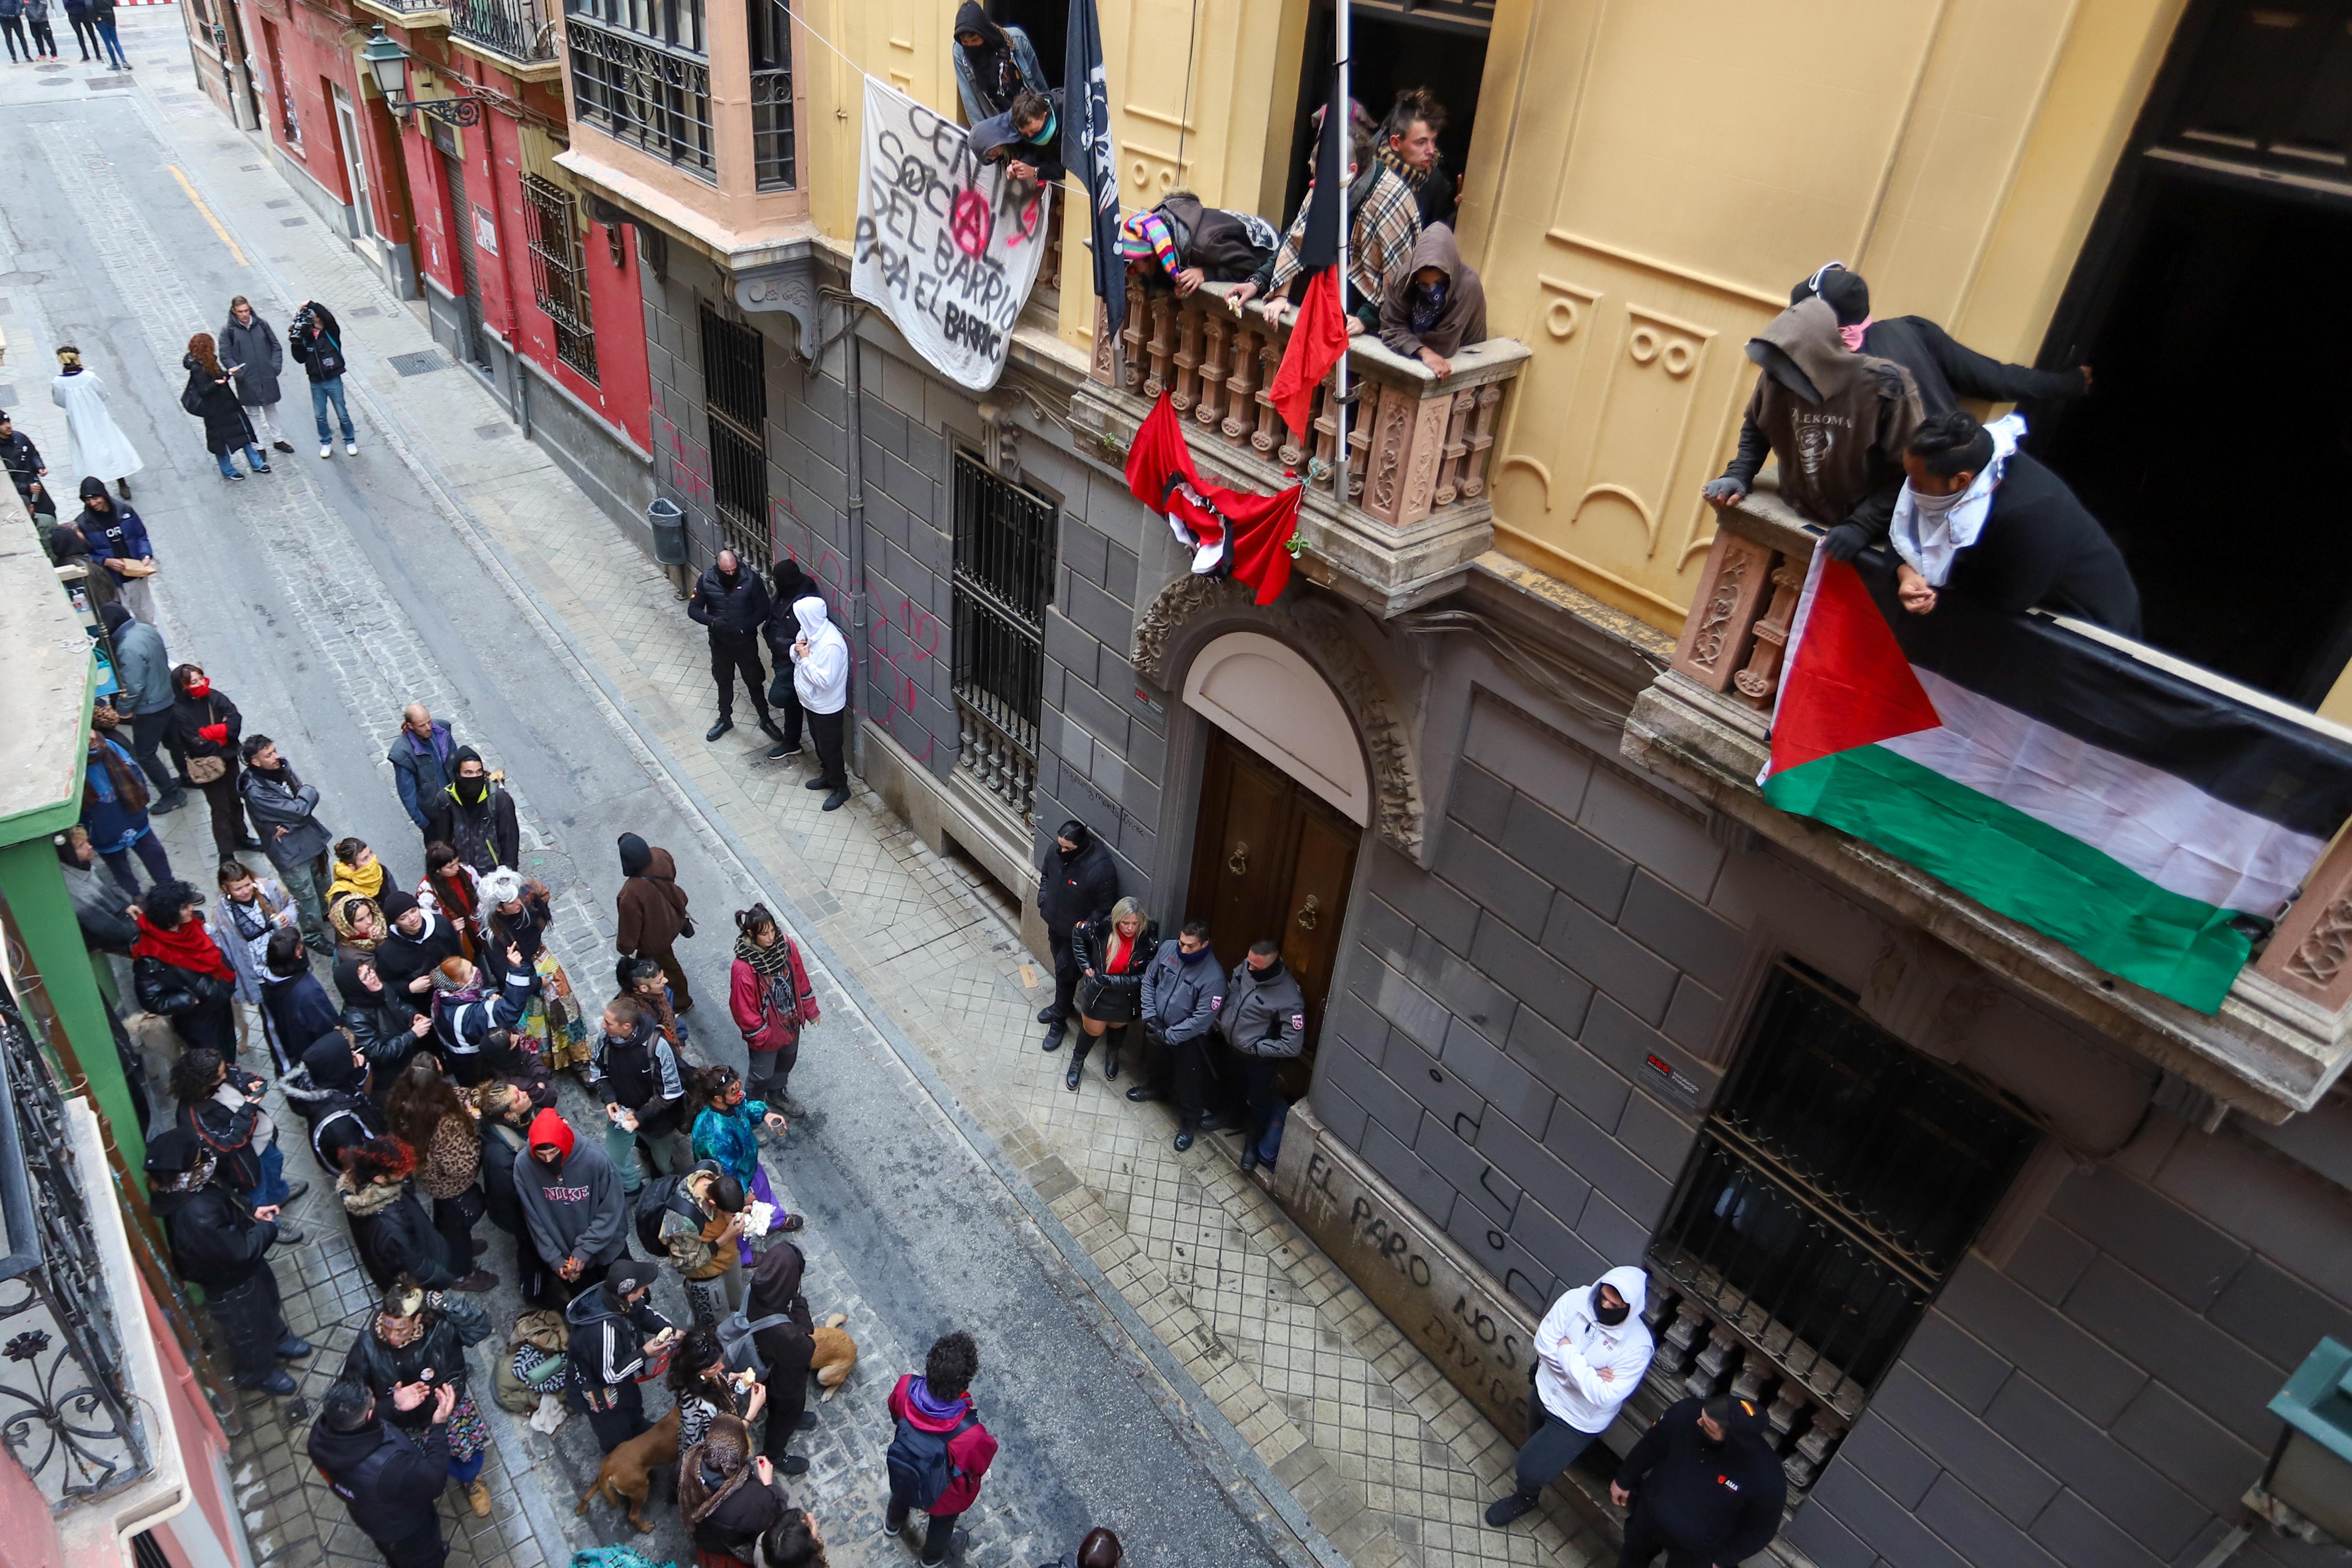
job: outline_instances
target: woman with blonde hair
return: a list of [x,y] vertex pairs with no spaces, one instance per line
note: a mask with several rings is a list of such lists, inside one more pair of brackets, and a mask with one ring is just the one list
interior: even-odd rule
[[270,472],[268,463],[257,447],[256,434],[231,383],[230,372],[220,364],[214,338],[209,332],[198,332],[191,336],[182,365],[190,373],[181,399],[184,410],[204,421],[207,450],[213,454],[223,479],[240,480],[246,476],[236,468],[232,456],[242,449],[252,473]]
[[1075,997],[1082,1030],[1066,1075],[1066,1087],[1074,1092],[1080,1087],[1083,1065],[1095,1038],[1105,1040],[1104,1080],[1116,1080],[1128,1027],[1140,1016],[1141,977],[1159,947],[1159,926],[1146,919],[1139,900],[1129,896],[1119,900],[1106,917],[1076,929],[1072,945],[1082,974]]

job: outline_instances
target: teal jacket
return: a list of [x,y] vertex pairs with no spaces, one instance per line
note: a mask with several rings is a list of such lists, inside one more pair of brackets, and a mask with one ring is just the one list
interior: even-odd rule
[[715,1160],[723,1171],[735,1176],[748,1193],[759,1164],[758,1131],[770,1110],[763,1100],[747,1099],[731,1111],[722,1112],[706,1106],[697,1116],[692,1128],[692,1148],[697,1160]]

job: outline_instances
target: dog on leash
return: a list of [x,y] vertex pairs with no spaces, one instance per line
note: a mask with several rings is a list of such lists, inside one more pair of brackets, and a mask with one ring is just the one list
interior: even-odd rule
[[679,1456],[680,1414],[675,1406],[647,1431],[619,1445],[605,1456],[593,1483],[581,1498],[574,1514],[587,1514],[591,1502],[600,1498],[617,1507],[625,1501],[627,1516],[634,1531],[646,1533],[653,1528],[641,1512],[648,1498],[653,1472],[664,1466],[676,1464]]
[[835,1313],[814,1330],[811,1376],[824,1391],[820,1399],[829,1401],[846,1380],[857,1361],[858,1350],[855,1342],[841,1327],[846,1321],[846,1314]]

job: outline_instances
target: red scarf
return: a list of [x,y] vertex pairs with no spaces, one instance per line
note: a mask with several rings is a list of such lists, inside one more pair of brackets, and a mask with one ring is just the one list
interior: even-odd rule
[[236,975],[201,920],[192,919],[169,931],[152,924],[143,911],[135,908],[131,910],[139,933],[131,949],[133,958],[152,958],[171,966],[234,983]]

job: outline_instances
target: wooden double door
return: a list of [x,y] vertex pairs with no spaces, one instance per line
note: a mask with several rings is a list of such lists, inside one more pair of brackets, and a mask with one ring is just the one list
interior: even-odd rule
[[1280,941],[1285,964],[1297,976],[1307,1005],[1307,1053],[1280,1086],[1289,1097],[1304,1093],[1339,947],[1340,931],[1361,829],[1316,795],[1220,730],[1212,729],[1203,777],[1185,918],[1207,921],[1217,962],[1229,973],[1256,941],[1268,937]]

